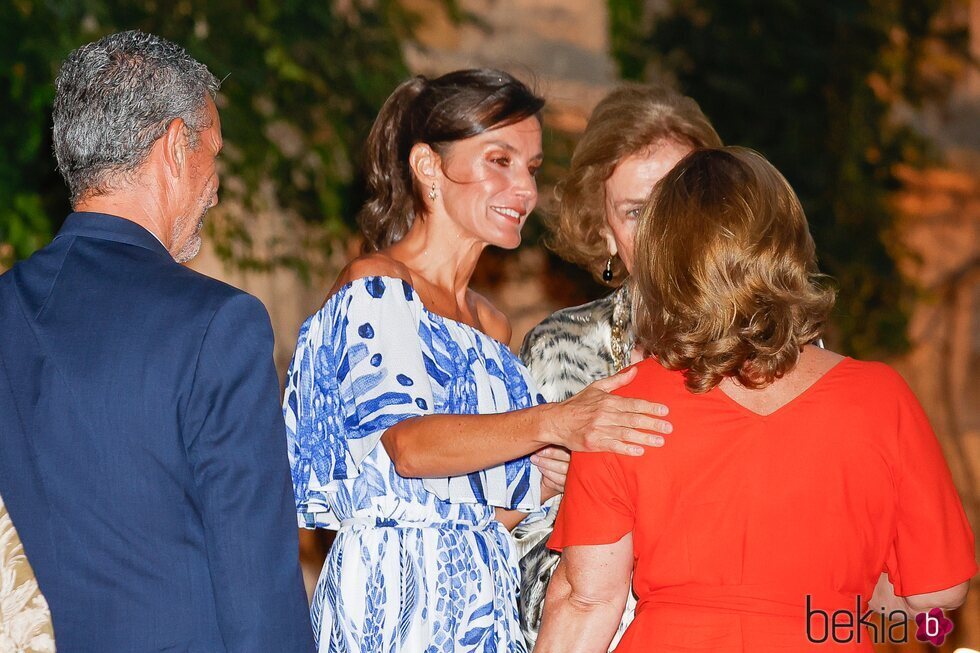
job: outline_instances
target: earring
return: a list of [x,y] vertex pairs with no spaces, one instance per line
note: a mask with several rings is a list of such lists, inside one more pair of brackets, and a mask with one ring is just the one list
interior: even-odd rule
[[603,281],[607,282],[611,282],[613,278],[612,265],[612,257],[608,257],[606,265],[604,270],[602,273],[602,277]]
[[433,182],[432,186],[427,195],[430,200],[435,200],[437,197],[436,185]]

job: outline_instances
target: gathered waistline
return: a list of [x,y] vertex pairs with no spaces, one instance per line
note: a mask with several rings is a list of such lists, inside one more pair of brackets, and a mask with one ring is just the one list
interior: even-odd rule
[[389,518],[362,516],[364,517],[354,517],[341,520],[339,531],[359,529],[389,528],[396,529],[429,529],[479,532],[495,529],[500,523],[494,519],[484,523],[463,522],[459,521],[433,522],[402,522]]

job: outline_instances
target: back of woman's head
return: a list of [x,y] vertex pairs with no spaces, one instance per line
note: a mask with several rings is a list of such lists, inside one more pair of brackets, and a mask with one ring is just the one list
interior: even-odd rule
[[[675,143],[693,148],[722,146],[722,141],[695,101],[666,86],[654,85],[626,84],[611,92],[595,107],[585,131],[575,148],[569,172],[558,188],[560,203],[558,214],[549,225],[552,233],[549,246],[562,257],[591,271],[600,282],[609,255],[604,234],[606,225],[604,184],[621,161],[631,156],[655,151],[666,143]],[[613,285],[621,283],[625,275],[625,267],[617,258],[613,263]]]
[[636,238],[634,270],[634,327],[638,343],[670,369],[685,370],[687,387],[693,392],[706,392],[730,375],[749,388],[762,388],[794,367],[803,346],[817,340],[833,305],[835,292],[820,285],[823,278],[817,271],[814,245],[800,201],[785,178],[760,154],[744,148],[731,147],[693,151],[657,184],[642,214]]
[[444,158],[452,143],[538,115],[544,104],[526,85],[507,73],[490,69],[471,69],[452,72],[434,79],[417,76],[401,84],[385,102],[368,137],[365,164],[367,200],[357,219],[370,250],[382,249],[401,239],[425,209],[424,191],[415,181],[409,162],[412,146],[424,142]]

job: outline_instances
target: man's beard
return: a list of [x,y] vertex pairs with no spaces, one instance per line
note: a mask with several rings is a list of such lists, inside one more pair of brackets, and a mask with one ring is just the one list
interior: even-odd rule
[[[202,239],[200,234],[204,223],[204,217],[213,202],[215,191],[212,191],[206,198],[202,198],[201,211],[197,218],[197,224],[192,234],[181,247],[181,248],[174,256],[175,261],[179,263],[185,263],[193,259],[200,251],[202,244]],[[172,242],[177,242],[186,225],[195,218],[188,216],[178,220],[174,225]]]

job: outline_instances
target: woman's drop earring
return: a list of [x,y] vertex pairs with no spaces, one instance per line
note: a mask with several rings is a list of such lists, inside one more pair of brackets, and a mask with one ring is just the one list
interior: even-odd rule
[[613,278],[612,265],[612,257],[608,257],[606,265],[604,270],[602,273],[602,277],[603,281],[607,282],[611,282]]
[[436,185],[433,183],[428,193],[428,198],[431,200],[435,200],[437,197]]

